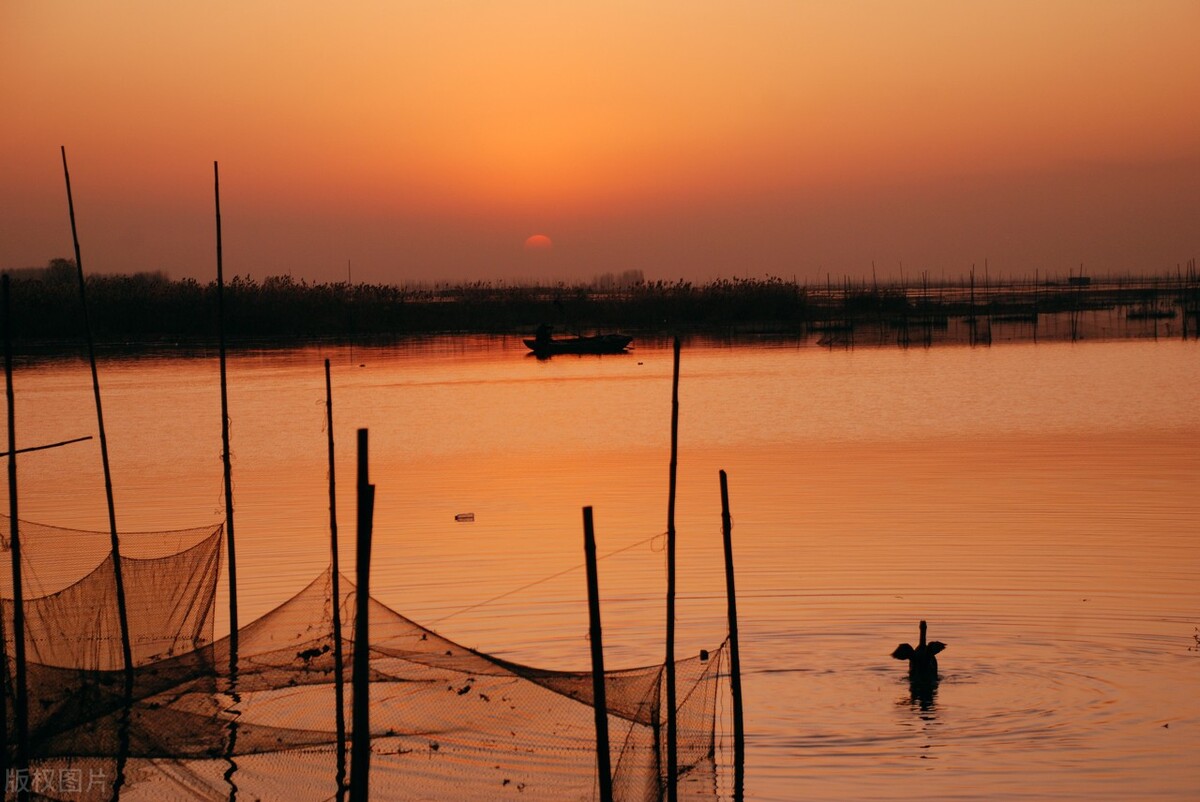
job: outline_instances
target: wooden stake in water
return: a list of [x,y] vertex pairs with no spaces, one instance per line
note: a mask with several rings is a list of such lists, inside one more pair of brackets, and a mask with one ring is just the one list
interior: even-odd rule
[[330,362],[327,358],[324,363],[325,370],[327,425],[331,552],[332,634],[333,642],[335,697],[335,718],[337,737],[337,769],[336,778],[339,801],[344,796],[346,773],[346,745],[344,695],[343,643],[342,639],[339,554],[336,505],[335,459],[330,368]]
[[676,549],[675,508],[677,477],[677,457],[679,402],[678,397],[681,346],[680,339],[675,337],[673,349],[673,376],[668,510],[667,531],[667,595],[665,672],[666,676],[667,736],[667,796],[669,802],[677,802],[677,719],[675,663],[675,642]]
[[368,429],[359,429],[357,434],[358,456],[358,470],[357,493],[358,498],[356,576],[356,605],[352,678],[352,709],[350,802],[366,802],[368,798],[368,786],[370,751],[369,691],[369,667],[370,651],[369,628],[369,582],[375,487],[368,482]]
[[[0,601],[0,742],[7,747],[0,750],[0,776],[8,777],[9,765],[7,744],[11,743],[8,725],[8,697],[10,692],[8,651],[2,601]],[[10,442],[10,449],[3,455],[10,457],[10,461],[14,461],[13,475],[10,479],[10,506],[17,493],[13,492],[15,485],[15,456],[22,451],[13,447]],[[0,304],[4,304],[0,311],[7,320],[8,274],[3,274],[0,279],[3,283],[2,292],[5,300],[0,300]],[[0,550],[7,550],[10,546],[0,533]],[[10,537],[17,524],[15,514],[10,519]],[[11,384],[11,369],[6,369],[7,384]],[[11,416],[12,402],[11,396],[8,400],[8,408]],[[9,348],[6,336],[5,349],[6,354]],[[15,430],[15,416],[10,424]],[[10,430],[10,441],[13,434]]]
[[745,754],[743,707],[741,683],[739,638],[731,536],[732,524],[728,494],[727,473],[723,469],[719,473],[722,513],[722,523],[727,599],[733,720],[734,752],[734,801],[739,802],[744,798],[744,776]]
[[232,489],[227,380],[224,300],[223,295],[223,258],[219,187],[219,174],[218,163],[214,160],[214,186],[216,231],[217,293],[219,354],[223,474],[226,515],[226,535],[228,558],[230,636],[229,672],[231,681],[236,680],[238,655],[237,577]]
[[[0,314],[3,318],[3,348],[6,384],[8,449],[3,455],[8,457],[8,480],[10,531],[7,543],[0,537],[0,545],[9,550],[12,563],[14,597],[12,601],[13,615],[15,676],[13,680],[14,720],[16,730],[10,742],[7,701],[10,691],[7,646],[3,615],[0,615],[0,742],[6,746],[0,750],[0,773],[8,787],[11,778],[7,745],[15,741],[16,770],[28,772],[28,699],[23,596],[23,581],[19,521],[16,458],[18,454],[55,448],[92,439],[88,436],[39,446],[16,448],[10,312],[10,282],[8,274],[0,277]],[[28,789],[18,791],[18,799],[28,799]]]
[[[15,719],[16,735],[15,768],[22,778],[29,769],[28,738],[28,707],[21,551],[18,510],[14,398],[12,375],[12,359],[9,290],[9,276],[5,273],[0,279],[2,283],[3,329],[7,408],[9,513],[10,517],[10,555],[13,579],[13,628],[15,667]],[[5,736],[5,752],[7,753],[7,730]]]
[[105,485],[116,598],[124,668],[124,675],[126,699],[131,700],[133,691],[133,664],[119,542],[115,516],[115,508],[110,466],[95,352],[86,299],[86,289],[69,174],[64,145],[61,150],[82,311],[91,372],[98,426],[98,431]]
[[613,792],[604,667],[596,550],[592,507],[583,507],[584,542],[587,577],[589,620],[589,635],[591,651],[593,684],[593,703],[596,733],[597,767],[601,802],[613,802]]

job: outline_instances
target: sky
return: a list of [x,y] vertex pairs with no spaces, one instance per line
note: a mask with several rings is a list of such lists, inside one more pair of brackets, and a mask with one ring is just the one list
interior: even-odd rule
[[218,162],[225,274],[394,283],[576,281],[636,269],[654,281],[774,276],[811,282],[833,277],[961,276],[986,262],[992,275],[1170,273],[1200,252],[1200,4],[1197,0],[679,1],[476,0],[312,2],[0,0],[0,269],[36,266],[73,254],[60,147],[66,147],[84,265],[89,274],[154,271],[206,281],[215,277],[214,163]]

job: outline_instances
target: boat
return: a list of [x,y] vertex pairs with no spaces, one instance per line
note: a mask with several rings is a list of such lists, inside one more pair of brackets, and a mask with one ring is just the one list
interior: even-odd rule
[[542,357],[560,354],[612,354],[624,352],[632,341],[633,337],[620,334],[604,334],[600,335],[563,338],[529,338],[522,341],[537,356]]
[[1176,318],[1176,311],[1173,309],[1149,306],[1136,308],[1127,312],[1127,320],[1149,320],[1172,319]]

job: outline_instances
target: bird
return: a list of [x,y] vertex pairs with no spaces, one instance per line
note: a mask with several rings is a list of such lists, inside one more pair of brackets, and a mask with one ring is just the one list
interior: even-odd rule
[[901,643],[892,653],[892,657],[898,660],[907,660],[909,664],[909,670],[910,680],[919,681],[936,682],[938,675],[938,667],[936,655],[946,648],[946,644],[939,641],[926,642],[927,630],[927,621],[921,620],[919,626],[920,633],[919,642],[915,650],[909,643]]

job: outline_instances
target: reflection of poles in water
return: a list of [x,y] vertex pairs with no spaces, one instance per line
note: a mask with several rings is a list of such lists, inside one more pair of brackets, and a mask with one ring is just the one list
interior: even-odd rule
[[336,766],[337,799],[344,800],[346,788],[346,740],[345,725],[343,645],[342,639],[339,553],[336,508],[336,493],[333,420],[330,367],[330,360],[326,358],[325,364],[329,489],[331,546],[332,639],[333,643],[335,702],[335,720],[337,737]]
[[596,735],[597,767],[600,802],[613,802],[613,792],[602,640],[596,549],[593,521],[592,507],[583,507],[584,542],[587,579],[589,622],[589,635],[592,665],[593,691],[593,704]]
[[236,751],[241,698],[237,688],[237,674],[230,674],[227,692],[231,702],[230,706],[223,711],[229,714],[227,722],[228,735],[224,757],[227,766],[223,774],[223,778],[229,788],[229,801],[234,802],[237,798],[239,789],[234,779],[239,767],[234,758]]
[[[15,768],[23,776],[28,770],[28,707],[21,553],[18,512],[14,399],[12,376],[12,359],[9,293],[9,277],[5,273],[2,277],[3,331],[7,408],[9,513],[10,517],[10,555],[13,579],[13,629],[15,660],[15,692],[14,696],[16,737]],[[7,756],[8,740],[6,715],[4,752]],[[28,791],[18,791],[20,799],[28,798]],[[6,764],[6,782],[8,777]]]
[[732,548],[732,522],[729,503],[727,473],[722,469],[719,473],[722,512],[722,525],[726,582],[729,638],[734,748],[734,784],[733,799],[738,802],[744,798],[744,774],[745,754],[743,708],[741,681],[739,639]]

